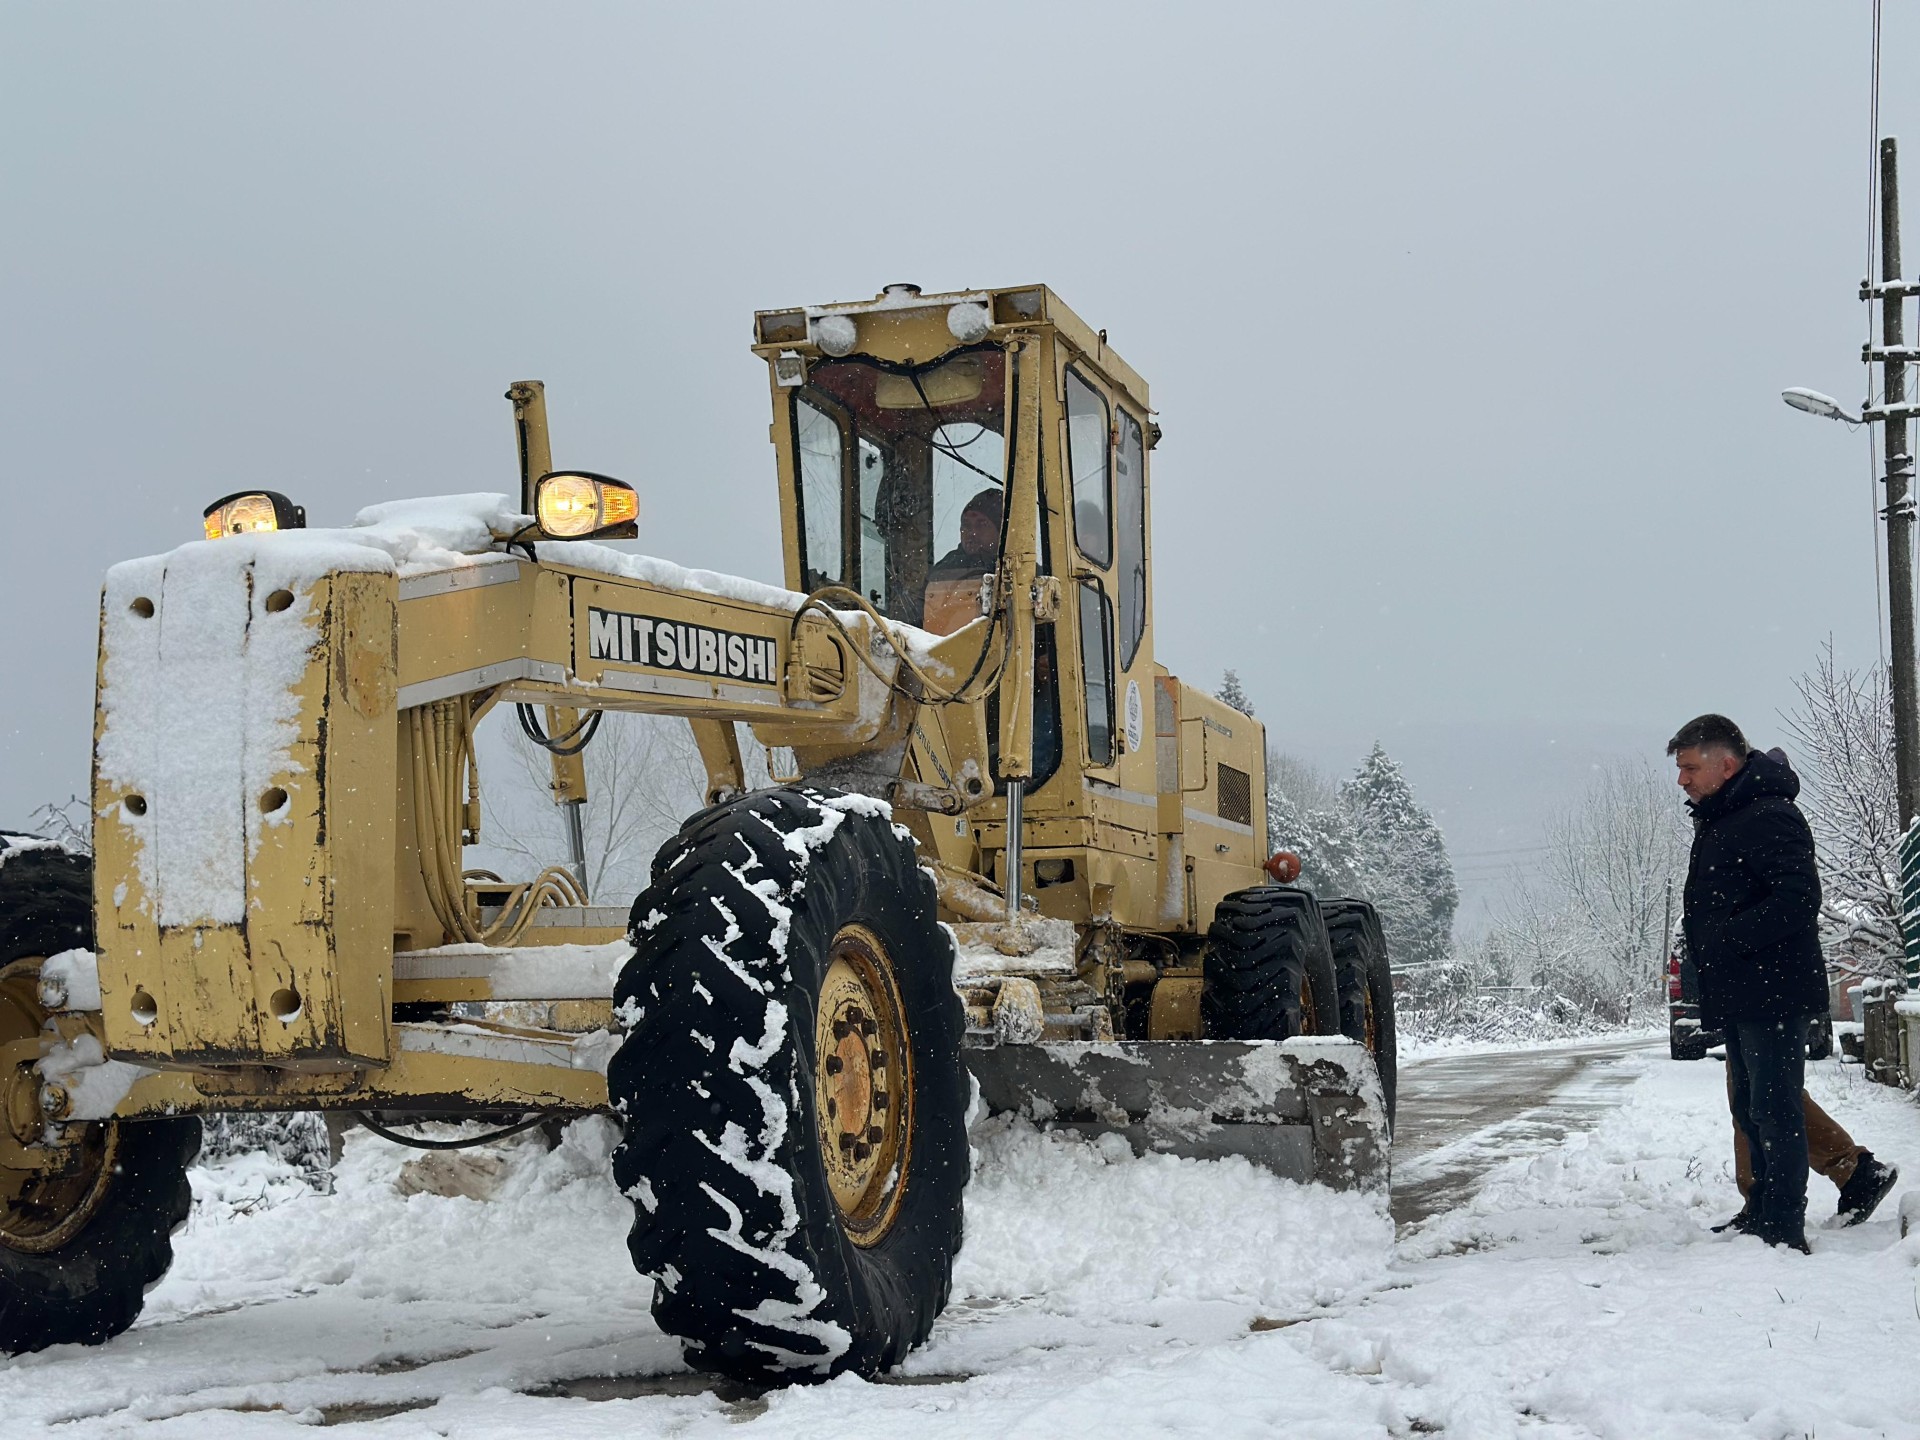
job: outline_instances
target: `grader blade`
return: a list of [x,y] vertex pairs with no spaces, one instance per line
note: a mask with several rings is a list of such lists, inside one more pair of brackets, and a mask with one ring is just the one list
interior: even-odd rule
[[1162,1153],[1203,1160],[1238,1155],[1286,1179],[1344,1189],[1384,1190],[1389,1174],[1388,1132],[1375,1063],[1362,1045],[1345,1039],[1316,1037],[1281,1041],[1144,1041],[1008,1044],[968,1049],[967,1059],[988,1109],[1091,1137],[1115,1133],[1140,1154]]

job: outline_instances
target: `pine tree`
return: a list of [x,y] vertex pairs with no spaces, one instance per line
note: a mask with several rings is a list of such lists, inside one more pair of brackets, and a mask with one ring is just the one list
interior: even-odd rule
[[1444,840],[1430,813],[1417,803],[1400,769],[1377,742],[1354,776],[1340,786],[1341,807],[1351,826],[1362,894],[1377,906],[1395,966],[1427,965],[1445,961],[1451,952],[1451,931],[1459,897]]
[[1353,829],[1340,800],[1338,786],[1315,768],[1271,749],[1268,754],[1268,851],[1288,850],[1300,856],[1302,868],[1298,883],[1324,899],[1364,896]]
[[1224,673],[1222,686],[1215,696],[1221,701],[1249,717],[1253,717],[1255,713],[1254,707],[1244,688],[1236,671],[1228,668]]

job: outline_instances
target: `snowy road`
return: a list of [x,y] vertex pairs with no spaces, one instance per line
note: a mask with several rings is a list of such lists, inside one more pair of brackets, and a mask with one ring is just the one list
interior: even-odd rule
[[1629,1058],[1665,1046],[1664,1038],[1597,1042],[1528,1050],[1441,1056],[1408,1062],[1403,1068],[1395,1139],[1392,1214],[1404,1229],[1463,1202],[1496,1166],[1516,1156],[1537,1154],[1562,1142],[1569,1133],[1590,1128],[1621,1102],[1618,1091],[1642,1073]]
[[[900,1377],[752,1395],[685,1373],[624,1253],[628,1209],[606,1180],[607,1127],[587,1121],[550,1154],[524,1142],[453,1171],[356,1134],[329,1196],[312,1194],[289,1172],[258,1161],[203,1169],[177,1263],[134,1330],[99,1349],[58,1349],[0,1366],[0,1436],[286,1437],[318,1424],[391,1440],[667,1435],[1010,1436],[1069,1435],[1607,1437],[1611,1440],[1920,1437],[1918,1239],[1899,1238],[1896,1200],[1865,1227],[1815,1230],[1811,1259],[1706,1232],[1734,1207],[1720,1066],[1670,1063],[1659,1049],[1588,1048],[1409,1065],[1403,1171],[1448,1207],[1396,1230],[1378,1203],[1286,1184],[1240,1163],[1134,1159],[1014,1127],[984,1137],[952,1307]],[[1884,1156],[1920,1165],[1920,1109],[1829,1064],[1810,1083],[1823,1102]],[[1825,1224],[1834,1192],[1816,1179],[1813,1215]]]

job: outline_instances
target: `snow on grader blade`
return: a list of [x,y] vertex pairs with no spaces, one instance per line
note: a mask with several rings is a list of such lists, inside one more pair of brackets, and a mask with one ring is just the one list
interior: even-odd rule
[[1049,1128],[1068,1129],[1091,1138],[1111,1134],[1124,1138],[1136,1154],[1162,1153],[1199,1160],[1239,1156],[1286,1179],[1341,1189],[1384,1189],[1388,1180],[1388,1135],[1374,1061],[1361,1043],[1345,1039],[1308,1038],[1284,1041],[1139,1041],[1020,1044],[968,1049],[966,1060],[990,1112],[1015,1114]]
[[[617,1114],[626,1134],[612,1161],[657,1319],[698,1366],[764,1382],[883,1372],[926,1338],[946,1302],[962,1228],[970,1064],[990,1106],[1177,1156],[1244,1155],[1281,1175],[1344,1188],[1383,1183],[1393,1096],[1392,976],[1377,915],[1361,900],[1321,904],[1267,848],[1265,727],[1160,664],[1152,624],[1149,457],[1159,435],[1145,380],[1044,285],[930,295],[896,285],[869,301],[760,312],[754,338],[772,408],[785,585],[695,571],[604,543],[638,537],[642,489],[598,473],[554,470],[540,383],[510,387],[521,491],[375,505],[339,529],[305,529],[306,508],[269,490],[225,496],[206,508],[203,540],[110,569],[101,598],[91,861],[0,836],[0,1351],[105,1340],[125,1329],[168,1262],[201,1113],[288,1110],[451,1119]],[[705,782],[640,894],[589,896],[586,807],[628,805],[632,794],[589,795],[584,757],[609,714],[675,716],[689,723]],[[498,707],[548,756],[569,852],[517,880],[474,868],[482,824],[475,728]],[[756,785],[742,723],[787,778]]]

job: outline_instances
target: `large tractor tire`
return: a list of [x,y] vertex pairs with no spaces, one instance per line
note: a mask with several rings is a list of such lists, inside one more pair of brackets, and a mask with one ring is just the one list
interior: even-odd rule
[[1340,1033],[1340,1014],[1332,952],[1320,907],[1311,892],[1289,887],[1264,886],[1232,893],[1221,899],[1210,927],[1204,961],[1203,1008],[1209,1039],[1276,1040],[1298,1036]]
[[1323,908],[1333,952],[1340,999],[1342,1033],[1366,1045],[1378,1068],[1389,1127],[1395,1114],[1397,1083],[1397,1044],[1391,970],[1384,933],[1373,905],[1363,900],[1345,899],[1327,903]]
[[617,986],[615,1015],[627,1032],[609,1070],[610,1094],[627,1127],[612,1162],[617,1183],[636,1205],[629,1245],[637,1269],[655,1279],[653,1314],[664,1329],[684,1339],[690,1364],[746,1381],[780,1383],[886,1371],[926,1338],[949,1295],[970,1161],[965,1126],[970,1087],[961,1054],[965,1010],[953,987],[954,945],[937,921],[934,882],[919,866],[913,841],[875,801],[807,787],[760,791],[699,813],[662,849],[630,919],[635,951]]
[[[99,1344],[129,1327],[172,1260],[171,1235],[188,1217],[191,1201],[186,1172],[200,1145],[200,1121],[177,1119],[82,1124],[77,1161],[62,1174],[0,1165],[0,1352],[16,1355],[63,1343]],[[93,944],[90,861],[56,849],[9,848],[0,837],[0,1047],[38,1037],[47,1016],[38,999],[38,972],[45,957]]]

